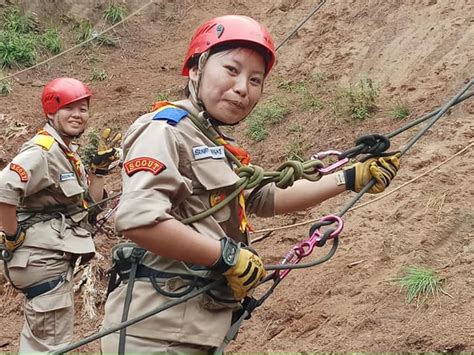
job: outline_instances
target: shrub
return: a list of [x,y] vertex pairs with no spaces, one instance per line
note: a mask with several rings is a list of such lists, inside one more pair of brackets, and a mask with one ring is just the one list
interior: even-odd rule
[[37,44],[37,40],[35,36],[31,34],[25,34],[19,33],[9,30],[5,31],[0,31],[0,65],[3,67],[11,67],[15,64],[19,66],[31,66],[36,62],[37,56],[36,46]]
[[91,129],[87,136],[89,140],[87,144],[81,148],[80,153],[79,151],[80,155],[82,161],[85,166],[89,166],[92,160],[92,159],[96,153],[100,137],[99,134],[96,129]]

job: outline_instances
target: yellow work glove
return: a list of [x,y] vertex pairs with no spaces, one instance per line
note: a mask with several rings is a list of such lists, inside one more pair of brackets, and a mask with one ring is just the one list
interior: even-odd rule
[[221,255],[218,261],[213,265],[211,269],[222,274],[226,277],[229,287],[232,289],[235,299],[239,301],[246,297],[251,289],[255,286],[265,277],[266,273],[262,261],[255,252],[246,248],[240,243],[238,244],[229,238],[223,238],[221,241]]
[[399,153],[388,157],[371,158],[364,162],[358,162],[343,171],[345,182],[347,189],[358,192],[373,178],[375,179],[376,183],[369,189],[368,193],[379,193],[384,191],[391,181],[396,175],[400,167]]
[[91,163],[90,168],[91,173],[101,176],[106,176],[109,172],[109,168],[112,163],[120,159],[120,149],[117,148],[120,143],[121,137],[122,137],[120,133],[116,133],[112,139],[111,136],[111,128],[106,128],[102,133],[97,146],[97,151],[92,159]]
[[24,242],[25,238],[25,233],[22,227],[18,224],[17,230],[16,231],[14,235],[9,235],[3,232],[4,231],[0,232],[0,239],[1,243],[5,245],[6,249],[7,249],[12,252],[19,248]]

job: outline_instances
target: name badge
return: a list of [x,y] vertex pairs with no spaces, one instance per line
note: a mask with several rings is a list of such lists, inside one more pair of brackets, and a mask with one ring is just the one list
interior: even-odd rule
[[68,181],[71,180],[75,180],[76,178],[74,172],[68,172],[60,174],[60,182]]
[[195,160],[206,159],[204,158],[220,159],[225,157],[225,153],[224,148],[223,146],[212,147],[204,146],[200,146],[198,147],[194,147],[193,150],[193,155],[195,159]]

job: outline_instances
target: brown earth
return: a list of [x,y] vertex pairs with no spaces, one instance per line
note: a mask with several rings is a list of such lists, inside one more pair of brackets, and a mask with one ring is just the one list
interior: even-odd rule
[[[403,158],[401,172],[388,191],[404,186],[393,194],[347,213],[338,253],[327,263],[308,269],[292,271],[276,289],[273,295],[245,322],[237,339],[228,349],[241,352],[269,351],[474,352],[474,208],[473,172],[474,104],[470,98],[450,110]],[[245,123],[230,131],[252,154],[255,163],[270,169],[276,168],[295,142],[302,142],[306,158],[321,150],[351,148],[356,137],[365,133],[388,133],[414,119],[439,107],[453,96],[474,76],[474,5],[468,0],[357,1],[329,0],[278,53],[278,62],[267,84],[266,98],[286,99],[290,112],[283,121],[272,126],[268,139],[258,144],[244,135]],[[93,91],[93,127],[111,125],[124,131],[133,120],[148,109],[158,95],[176,99],[186,80],[179,75],[180,64],[193,29],[207,18],[230,13],[251,15],[266,24],[278,44],[315,6],[314,2],[302,0],[256,1],[181,1],[157,1],[110,34],[119,41],[118,47],[94,46],[67,54],[38,68],[13,77],[13,94],[0,98],[1,139],[0,156],[2,167],[43,122],[39,99],[42,86],[53,77],[68,75],[88,81]],[[92,263],[96,280],[77,293],[76,340],[99,330],[110,247],[120,240],[108,229],[108,233],[99,234],[96,239],[101,257]],[[378,112],[362,123],[334,115],[331,105],[340,87],[355,83],[362,78],[370,78],[379,85]],[[101,16],[107,2],[98,0],[80,3],[67,0],[63,2],[19,1],[42,20],[59,22],[66,38],[75,18],[89,17],[98,31],[105,27]],[[443,291],[420,306],[406,303],[405,293],[391,279],[400,276],[409,264],[434,269],[443,279]],[[22,320],[22,298],[2,278],[0,322],[0,351],[17,351]],[[268,264],[276,264],[296,243],[307,238],[310,223],[276,231],[254,245]],[[352,196],[348,193],[303,212],[253,222],[256,229],[266,229],[312,220],[339,211]],[[322,86],[315,88],[324,108],[316,112],[305,109],[300,95],[283,90],[281,82],[304,80],[316,76],[322,79]],[[410,118],[401,122],[390,117],[389,111],[398,100],[411,108]],[[466,152],[415,181],[409,182],[470,144]],[[89,81],[94,68],[105,68],[109,77],[105,82]],[[415,133],[416,129],[392,139],[393,148],[401,147]],[[84,304],[95,296],[96,316],[88,315]],[[121,185],[116,172],[108,181],[109,189],[117,191]],[[128,14],[146,3],[138,1],[127,1]],[[100,345],[96,342],[80,348],[84,351],[98,351]],[[294,134],[295,123],[304,129],[298,136]],[[316,250],[312,255],[323,256],[326,248]],[[364,196],[362,202],[372,201],[374,197]],[[16,70],[5,70],[3,74],[11,74]],[[0,6],[6,6],[9,1],[0,1]]]

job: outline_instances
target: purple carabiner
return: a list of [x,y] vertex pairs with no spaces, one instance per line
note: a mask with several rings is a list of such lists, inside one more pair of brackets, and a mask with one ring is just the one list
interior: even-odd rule
[[316,168],[317,171],[321,174],[327,174],[332,172],[337,169],[346,164],[349,160],[347,157],[342,159],[340,159],[342,152],[335,150],[330,150],[321,152],[313,155],[310,159],[313,160],[322,160],[328,157],[332,156],[336,156],[338,159],[338,161],[326,167],[322,168]]

